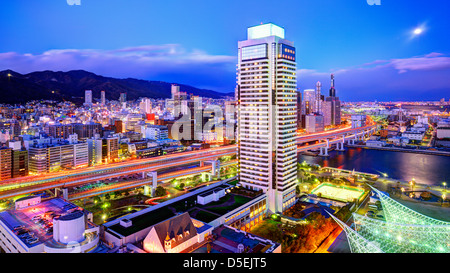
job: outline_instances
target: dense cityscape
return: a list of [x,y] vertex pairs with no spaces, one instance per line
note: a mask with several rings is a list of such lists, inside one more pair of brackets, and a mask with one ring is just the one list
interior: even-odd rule
[[[289,26],[281,27],[273,22],[241,27],[247,39],[237,41],[236,80],[234,93],[210,93],[178,83],[164,83],[160,95],[140,96],[123,82],[118,89],[111,77],[106,80],[109,84],[99,84],[91,79],[103,77],[86,71],[46,72],[47,76],[21,73],[8,69],[0,72],[0,89],[15,93],[29,85],[32,92],[47,90],[45,98],[0,104],[0,248],[2,253],[332,253],[450,253],[450,203],[447,186],[450,171],[450,97],[426,101],[355,101],[342,99],[339,86],[339,73],[327,73],[328,81],[317,80],[314,86],[299,87],[297,41],[290,41]],[[72,87],[91,81],[89,89],[79,90],[80,96],[65,96],[57,84],[69,78]]]

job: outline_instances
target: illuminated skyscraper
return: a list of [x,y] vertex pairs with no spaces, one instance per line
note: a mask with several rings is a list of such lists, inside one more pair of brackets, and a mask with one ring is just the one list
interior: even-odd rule
[[334,82],[334,74],[331,74],[331,87],[329,92],[329,96],[331,97],[335,97],[336,96],[336,92]]
[[305,107],[305,113],[306,115],[316,112],[316,99],[317,101],[316,95],[316,91],[313,89],[305,89],[303,93],[302,102],[302,107]]
[[315,94],[316,99],[315,104],[314,111],[318,113],[323,113],[322,107],[321,84],[319,80],[316,84],[316,96]]
[[126,98],[126,93],[120,93],[120,98],[119,99],[120,103],[125,103],[127,101]]
[[266,192],[268,197],[268,209],[273,212],[282,212],[294,203],[297,174],[297,148],[296,144],[297,108],[295,48],[293,42],[284,39],[284,29],[276,25],[270,23],[248,28],[248,40],[238,42],[238,57],[236,98],[238,105],[238,129],[239,181],[245,187]]
[[88,105],[92,105],[92,91],[90,90],[86,90],[85,93],[85,104]]
[[101,91],[101,103],[103,106],[107,104],[106,103],[105,91]]
[[323,104],[324,124],[325,126],[332,125],[340,125],[341,123],[341,103],[338,96],[337,98],[336,94],[334,78],[334,74],[331,74],[331,81],[330,96],[326,98]]

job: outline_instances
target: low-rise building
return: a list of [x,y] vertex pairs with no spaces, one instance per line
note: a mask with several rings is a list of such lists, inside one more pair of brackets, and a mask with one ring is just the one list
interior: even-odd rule
[[99,227],[92,222],[92,213],[81,208],[61,198],[53,198],[43,201],[37,196],[30,196],[16,200],[14,209],[7,210],[0,213],[0,246],[6,253],[81,253],[94,251],[99,245],[100,231]]

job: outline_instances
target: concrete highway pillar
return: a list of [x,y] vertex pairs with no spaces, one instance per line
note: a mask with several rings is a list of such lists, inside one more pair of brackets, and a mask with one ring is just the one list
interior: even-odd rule
[[146,173],[147,177],[150,177],[152,182],[151,186],[149,185],[144,185],[144,195],[149,195],[154,196],[155,191],[157,186],[157,172],[155,171],[150,172]]
[[338,142],[337,145],[337,150],[340,151],[345,151],[344,144],[343,142]]
[[328,147],[320,147],[320,151],[319,155],[322,156],[328,156]]
[[211,174],[212,176],[216,176],[220,174],[220,161],[218,160],[208,160],[210,161],[206,161],[211,164]]
[[68,189],[67,188],[63,188],[62,190],[63,194],[63,199],[68,200]]
[[209,173],[203,172],[205,173],[200,174],[202,175],[202,180],[203,182],[212,181],[212,175]]

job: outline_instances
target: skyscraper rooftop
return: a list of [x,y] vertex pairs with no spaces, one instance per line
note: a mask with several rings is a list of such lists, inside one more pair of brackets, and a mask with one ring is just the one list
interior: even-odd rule
[[270,36],[277,36],[283,39],[285,38],[285,33],[284,28],[281,27],[271,23],[266,23],[268,24],[263,24],[251,27],[249,27],[247,31],[248,35],[248,39],[257,39]]

